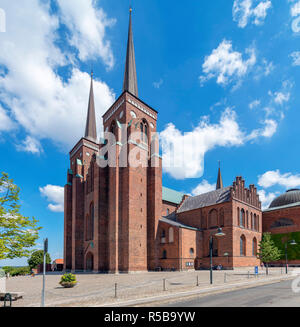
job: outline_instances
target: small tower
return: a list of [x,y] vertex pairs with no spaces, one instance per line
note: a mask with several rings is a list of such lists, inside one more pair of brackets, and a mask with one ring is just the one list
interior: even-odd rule
[[223,187],[223,183],[221,174],[220,161],[219,162],[218,177],[217,179],[216,190],[224,188]]

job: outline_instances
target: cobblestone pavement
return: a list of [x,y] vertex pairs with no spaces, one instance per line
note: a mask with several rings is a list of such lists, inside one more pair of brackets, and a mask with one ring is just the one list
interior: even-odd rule
[[[61,276],[57,274],[48,274],[46,277],[46,306],[92,306],[144,297],[171,293],[179,291],[188,291],[200,287],[205,288],[210,287],[209,280],[209,271],[192,271],[190,272],[155,272],[131,274],[120,274],[116,275],[106,274],[76,274],[78,283],[75,288],[68,289],[62,288],[59,284]],[[42,280],[42,275],[32,277],[28,276],[20,277],[15,277],[7,279],[7,292],[24,292],[24,298],[13,302],[14,307],[40,306],[41,302]],[[253,267],[248,269],[237,269],[233,271],[213,271],[214,282],[214,286],[226,284],[231,284],[254,279],[260,280],[266,278],[265,270],[260,270],[259,276],[255,276]],[[271,268],[269,277],[284,275],[284,269]],[[117,282],[117,300],[115,297],[115,285]],[[164,292],[164,283],[166,289]]]

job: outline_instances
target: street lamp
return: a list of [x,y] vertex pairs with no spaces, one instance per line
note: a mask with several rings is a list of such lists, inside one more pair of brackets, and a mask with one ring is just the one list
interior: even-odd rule
[[292,245],[296,245],[298,244],[294,241],[296,240],[290,240],[292,241],[287,241],[285,244],[285,251],[286,267],[286,274],[288,274],[288,263],[287,248],[288,244]]
[[225,233],[223,233],[222,228],[218,228],[218,232],[215,234],[211,234],[210,237],[210,243],[209,241],[210,249],[210,284],[213,284],[213,265],[212,261],[213,247],[213,236],[219,237],[224,236],[225,236]]

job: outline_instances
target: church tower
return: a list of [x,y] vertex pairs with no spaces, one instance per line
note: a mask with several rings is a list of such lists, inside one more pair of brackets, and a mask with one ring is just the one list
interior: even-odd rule
[[106,112],[103,116],[103,124],[104,136],[98,142],[97,135],[93,82],[92,74],[85,135],[70,152],[70,167],[65,188],[65,233],[64,246],[65,270],[79,270],[116,273],[121,272],[133,272],[153,270],[158,266],[158,239],[157,235],[158,225],[162,212],[162,165],[156,133],[157,111],[149,106],[138,97],[138,89],[132,26],[132,9],[130,9],[127,50],[122,94]]

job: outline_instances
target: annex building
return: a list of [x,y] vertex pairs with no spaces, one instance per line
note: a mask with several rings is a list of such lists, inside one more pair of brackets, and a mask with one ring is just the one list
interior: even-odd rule
[[[300,191],[292,191],[286,197],[294,196],[294,192],[298,193],[294,204],[286,207],[286,201],[280,201],[264,213],[254,184],[247,187],[242,177],[236,177],[231,186],[223,187],[220,167],[215,191],[195,196],[188,196],[162,186],[162,160],[157,146],[152,146],[151,135],[156,132],[158,112],[139,98],[132,28],[131,11],[130,17],[123,92],[103,116],[103,130],[114,135],[115,139],[112,145],[106,138],[98,138],[97,132],[92,75],[85,134],[70,152],[70,166],[65,187],[64,230],[64,270],[104,272],[114,273],[159,270],[207,269],[210,264],[209,239],[221,228],[225,235],[221,237],[213,237],[213,264],[229,268],[260,265],[256,255],[263,231],[272,230],[300,230]],[[128,158],[122,154],[137,151],[137,158],[144,160],[148,165],[131,166]],[[104,166],[100,162],[110,160],[115,164]],[[139,137],[130,137],[134,134]]]

